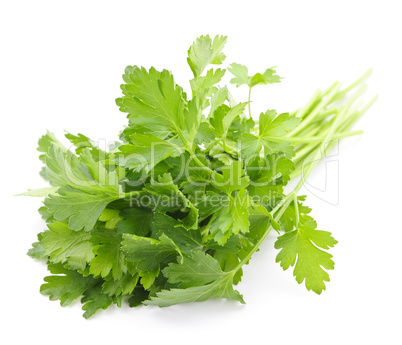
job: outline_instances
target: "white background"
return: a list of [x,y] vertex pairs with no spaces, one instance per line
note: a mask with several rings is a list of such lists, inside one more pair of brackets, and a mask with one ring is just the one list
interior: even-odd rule
[[[2,158],[1,169],[1,313],[3,318],[0,335],[3,344],[135,343],[140,344],[264,343],[277,344],[397,344],[401,344],[401,245],[402,241],[401,208],[401,79],[401,10],[399,1],[140,1],[2,1],[0,7],[0,98]],[[285,78],[280,85],[254,88],[252,105],[254,113],[270,108],[291,111],[302,105],[318,87],[324,88],[335,80],[351,82],[370,67],[374,68],[367,97],[379,93],[379,100],[354,128],[366,131],[362,137],[344,140],[339,149],[339,204],[331,205],[309,193],[308,202],[320,227],[333,233],[340,243],[332,251],[336,265],[326,291],[319,297],[296,283],[290,270],[285,272],[275,262],[274,235],[268,238],[245,271],[243,281],[238,287],[248,304],[216,300],[161,309],[157,307],[123,308],[112,307],[87,321],[81,315],[80,303],[64,308],[38,293],[46,271],[45,266],[24,255],[45,225],[36,211],[42,202],[38,199],[11,196],[29,189],[47,186],[39,176],[40,165],[36,150],[37,139],[48,129],[62,137],[64,129],[74,133],[81,132],[95,139],[115,140],[126,120],[113,101],[120,93],[121,75],[126,65],[133,64],[172,70],[178,82],[187,90],[191,72],[186,63],[187,49],[197,36],[208,33],[229,35],[226,49],[227,63],[236,62],[248,65],[251,72],[264,71],[266,67],[277,66],[278,73]],[[320,186],[325,182],[326,166],[321,164],[310,179],[312,185]],[[248,90],[240,88],[233,93],[242,100]]]

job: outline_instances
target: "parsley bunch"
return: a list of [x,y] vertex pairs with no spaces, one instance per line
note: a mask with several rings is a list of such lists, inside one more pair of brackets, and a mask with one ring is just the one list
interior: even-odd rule
[[[195,78],[190,80],[191,96],[175,83],[170,71],[127,66],[123,76],[122,97],[115,100],[121,111],[127,114],[129,124],[120,132],[119,139],[106,153],[85,135],[65,134],[75,150],[68,150],[50,131],[39,140],[40,158],[44,164],[41,174],[52,187],[28,191],[24,195],[45,197],[44,205],[38,210],[48,225],[28,252],[31,257],[46,261],[51,275],[46,277],[39,291],[66,306],[81,297],[85,319],[115,303],[120,306],[125,296],[130,306],[147,305],[168,306],[179,303],[204,301],[211,298],[227,298],[244,303],[242,295],[233,288],[242,279],[242,270],[273,228],[279,235],[274,247],[279,250],[276,260],[285,271],[292,265],[297,283],[305,282],[306,288],[320,294],[329,280],[327,271],[334,268],[333,256],[326,251],[337,243],[329,232],[318,230],[303,197],[298,192],[325,150],[329,150],[340,138],[358,134],[349,130],[372,102],[362,108],[354,105],[366,86],[361,86],[368,73],[343,90],[337,81],[324,91],[317,91],[307,104],[295,112],[278,114],[272,109],[260,114],[258,120],[251,118],[250,93],[255,86],[278,83],[281,79],[273,68],[251,75],[245,66],[233,62],[228,69],[233,76],[231,83],[248,89],[248,100],[239,103],[234,100],[227,86],[218,86],[226,71],[209,65],[221,65],[225,59],[223,52],[226,36],[201,36],[189,47],[187,60]],[[302,178],[293,190],[286,195],[283,190],[289,180],[302,174]]]

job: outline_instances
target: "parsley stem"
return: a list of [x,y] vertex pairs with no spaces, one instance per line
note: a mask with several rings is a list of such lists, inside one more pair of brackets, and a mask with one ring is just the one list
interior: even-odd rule
[[335,131],[339,123],[348,112],[351,106],[356,99],[365,91],[366,87],[364,84],[351,98],[343,108],[340,113],[336,116],[324,139],[318,147],[315,154],[311,160],[305,172],[302,173],[302,177],[299,182],[293,191],[297,193],[311,173],[313,169],[316,165],[323,157],[322,157],[328,149],[330,147],[326,147],[331,137]]
[[[322,94],[319,89],[316,92],[307,104],[292,114],[303,119],[308,117],[308,121],[302,121],[304,122],[288,135],[292,135],[301,131],[311,122],[320,121],[324,119],[328,116],[337,113],[337,108],[335,107],[327,110],[319,114],[322,109],[322,101],[321,99],[320,107],[316,107],[313,111],[306,116],[306,114],[314,104],[317,100],[319,98],[323,99],[327,94],[329,98],[333,98],[329,101],[334,101],[339,99],[343,97],[350,91],[362,83],[366,79],[372,74],[372,68],[366,72],[354,82],[344,89],[340,91],[333,95],[334,86],[339,83],[336,82],[325,91]],[[332,95],[334,97],[329,97]]]
[[[374,96],[361,110],[352,110],[347,113],[352,115],[345,116],[345,120],[340,124],[338,128],[341,133],[349,130],[353,125],[373,104],[376,100],[378,96]],[[319,144],[317,143],[311,143],[309,144],[297,149],[296,157],[293,159],[297,168],[290,174],[291,179],[292,179],[300,175],[302,171],[302,167],[299,165],[302,165],[303,159],[307,159],[306,157],[310,154],[316,149]],[[337,142],[332,142],[327,145],[326,150],[330,150]],[[312,133],[317,131],[313,130]],[[347,133],[352,133],[351,131]],[[327,123],[330,124],[330,122]]]
[[351,128],[356,121],[372,106],[377,99],[378,97],[378,95],[376,95],[360,110],[356,112],[353,116],[346,120],[342,125],[342,129],[345,128],[348,130],[350,128]]
[[[328,143],[338,128],[343,126],[339,124],[350,111],[350,109],[354,102],[365,90],[365,85],[363,85],[349,100],[339,113],[336,113],[334,117],[331,121],[330,127],[328,128],[324,137],[319,145],[315,144],[312,148],[315,152],[314,158],[311,161],[306,171],[292,192],[287,195],[270,213],[274,215],[274,221],[277,223],[292,201],[295,203],[296,220],[297,225],[299,221],[298,206],[297,194],[317,163],[321,160],[322,151],[325,151],[330,147],[326,147]],[[272,229],[272,224],[270,224],[261,237],[247,254],[230,273],[233,277],[240,268],[249,261],[251,257],[258,249]],[[329,99],[333,98],[339,88],[339,85],[335,85],[329,93]],[[327,101],[318,105],[319,111],[316,111],[317,107],[314,111],[317,115],[328,103],[328,99]],[[360,117],[360,116],[353,115],[353,119]],[[374,98],[370,103],[370,106],[375,100]],[[366,106],[363,110],[367,110],[369,106]],[[361,116],[361,111],[357,113]]]
[[[268,136],[270,137],[265,137],[267,138],[271,141],[275,141],[280,142],[285,141],[289,141],[293,143],[306,143],[318,141],[322,141],[324,138],[324,136],[299,137],[296,137],[298,136],[286,138],[288,137],[274,137]],[[363,131],[359,130],[360,131],[344,132],[339,133],[332,135],[331,139],[339,138],[343,138],[351,136],[363,134]]]
[[368,70],[354,82],[346,88],[340,92],[338,94],[336,98],[337,99],[342,97],[347,93],[357,86],[359,85],[372,74],[372,69],[370,69]]
[[317,90],[311,98],[307,103],[307,104],[292,114],[293,115],[295,116],[303,119],[308,113],[308,112],[313,105],[318,101],[321,96],[322,98],[322,94],[321,90]]
[[335,114],[340,110],[336,107],[329,109],[323,112],[315,117],[312,122],[313,123],[317,124],[317,123],[322,121],[329,117],[331,115]]
[[327,96],[328,97],[323,98],[315,109],[304,118],[301,124],[288,134],[289,137],[293,136],[294,134],[298,133],[308,125],[328,104],[332,102],[339,90],[340,86],[339,82],[335,82],[329,89],[330,90]]
[[295,192],[293,195],[293,199],[295,210],[295,224],[296,228],[298,228],[299,222],[299,215],[298,202],[297,195]]
[[281,200],[270,212],[272,216],[279,210],[277,209],[280,209],[286,201],[286,198],[285,198]]

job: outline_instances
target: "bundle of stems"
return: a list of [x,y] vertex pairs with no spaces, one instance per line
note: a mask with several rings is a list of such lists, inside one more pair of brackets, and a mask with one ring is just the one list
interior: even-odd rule
[[[289,205],[293,202],[296,210],[298,206],[297,194],[319,161],[323,159],[328,152],[338,144],[340,139],[348,137],[363,134],[362,130],[354,131],[350,130],[356,122],[372,105],[376,100],[378,96],[375,96],[364,105],[358,99],[365,91],[367,86],[364,82],[371,74],[373,70],[370,69],[348,87],[341,89],[341,82],[335,82],[325,91],[317,90],[306,105],[295,111],[292,114],[302,119],[301,124],[283,138],[277,138],[278,141],[290,141],[295,147],[295,156],[293,160],[296,169],[290,174],[291,180],[300,176],[300,180],[291,192],[270,212],[274,220],[278,221],[286,210]],[[265,233],[243,261],[246,262],[258,248],[272,229],[272,225],[267,228]]]

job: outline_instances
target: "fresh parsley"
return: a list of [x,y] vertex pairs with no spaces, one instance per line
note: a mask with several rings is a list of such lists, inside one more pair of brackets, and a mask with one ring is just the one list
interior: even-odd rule
[[[305,282],[306,288],[320,295],[329,279],[328,270],[334,269],[334,263],[328,250],[337,243],[330,233],[318,229],[303,196],[298,196],[298,192],[325,150],[329,150],[337,139],[361,133],[349,130],[371,103],[360,109],[354,103],[364,90],[362,84],[368,73],[343,90],[337,81],[325,91],[317,91],[305,106],[292,113],[277,114],[275,110],[268,110],[253,118],[250,103],[251,91],[255,86],[279,83],[281,79],[273,68],[251,75],[247,67],[233,62],[227,69],[233,76],[230,82],[238,87],[248,85],[248,99],[239,103],[233,99],[228,86],[220,84],[227,70],[213,67],[224,62],[225,36],[210,37],[206,35],[198,38],[189,49],[187,61],[193,73],[188,93],[176,84],[170,71],[128,65],[123,75],[122,96],[115,101],[122,112],[127,114],[128,124],[119,134],[119,140],[107,152],[98,148],[95,142],[84,135],[66,134],[66,138],[75,146],[75,151],[69,151],[50,131],[39,140],[40,159],[44,164],[41,174],[49,183],[51,187],[27,191],[25,195],[44,198],[44,206],[38,210],[48,225],[28,252],[31,257],[46,261],[50,272],[40,290],[52,300],[59,300],[63,307],[81,298],[85,319],[113,304],[120,306],[125,296],[130,306],[147,305],[169,306],[180,303],[202,301],[212,298],[227,298],[244,303],[243,296],[233,287],[241,281],[243,268],[273,228],[279,234],[274,247],[278,250],[277,261],[285,271],[292,267],[297,283]],[[301,179],[294,189],[285,193],[287,182],[301,175]]]

